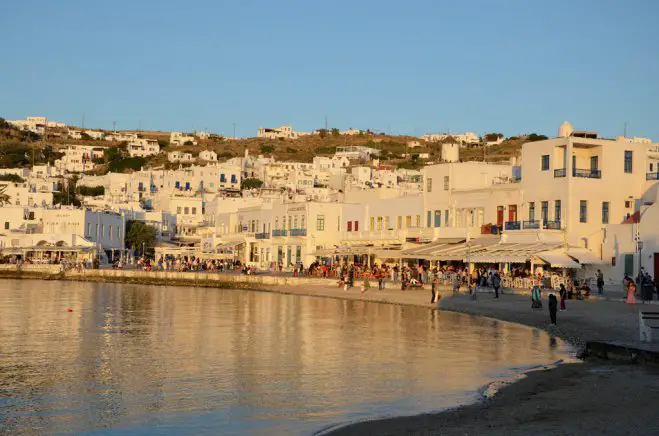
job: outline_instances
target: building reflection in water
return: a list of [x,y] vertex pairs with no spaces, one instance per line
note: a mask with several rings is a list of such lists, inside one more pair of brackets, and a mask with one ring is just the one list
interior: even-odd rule
[[267,434],[308,432],[330,424],[373,416],[418,413],[448,407],[473,399],[475,390],[495,377],[510,375],[509,368],[520,368],[554,361],[565,356],[566,347],[543,333],[503,322],[412,307],[264,293],[197,288],[154,287],[129,285],[7,280],[0,282],[0,417],[7,432],[56,432],[106,430],[127,431],[157,427],[160,433],[178,434],[181,429],[228,434]]

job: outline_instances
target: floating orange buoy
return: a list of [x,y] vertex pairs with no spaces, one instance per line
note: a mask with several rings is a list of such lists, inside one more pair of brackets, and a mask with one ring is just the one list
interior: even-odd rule
[[73,312],[72,308],[67,308],[67,312]]

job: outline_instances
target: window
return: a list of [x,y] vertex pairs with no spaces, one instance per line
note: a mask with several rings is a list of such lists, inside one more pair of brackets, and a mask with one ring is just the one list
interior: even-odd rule
[[542,155],[541,160],[541,170],[544,171],[549,170],[549,155]]
[[593,170],[597,170],[599,166],[598,163],[598,156],[591,156],[590,161],[590,169]]
[[432,213],[429,209],[427,212],[427,227],[431,227],[432,221]]
[[189,207],[184,207],[184,214],[187,215],[189,214]]
[[449,176],[444,176],[444,190],[449,190]]
[[380,231],[382,230],[383,224],[383,217],[378,217],[377,220],[377,230]]
[[415,227],[421,227],[421,215],[416,215],[415,220]]
[[560,222],[561,220],[561,200],[555,200],[555,207],[554,216],[554,220]]
[[441,211],[439,210],[435,210],[434,213],[434,227],[441,227]]
[[196,207],[192,207],[192,214],[195,215],[196,215]]
[[275,224],[274,229],[277,230],[279,229],[279,219],[277,218],[275,218]]
[[432,192],[432,178],[427,178],[426,183],[427,192]]
[[109,238],[111,241],[112,237],[112,226],[109,226]]
[[347,224],[347,231],[350,232],[352,231],[352,221],[348,221]]
[[10,225],[10,223],[9,222],[5,222],[4,229],[7,230],[9,229]]
[[448,227],[449,227],[449,209],[445,210],[444,218],[445,220],[445,226]]
[[390,223],[390,218],[391,217],[387,216],[385,218],[385,230],[389,230],[391,228]]
[[305,217],[303,214],[301,217],[301,221],[300,228],[305,229],[306,229],[306,226]]
[[412,216],[406,216],[405,219],[405,228],[410,228],[412,225]]
[[298,229],[299,228],[298,225],[298,219],[297,214],[294,218],[294,222],[293,227],[294,229]]
[[397,229],[401,229],[402,227],[402,216],[398,216],[397,219]]
[[354,231],[359,231],[359,221],[354,221]]
[[292,224],[292,216],[288,216],[288,227],[289,229],[293,229]]
[[528,219],[530,222],[534,222],[535,220],[535,204],[534,202],[530,202],[529,205],[529,215]]
[[548,220],[548,201],[542,201],[541,204],[541,218],[543,222],[549,221]]
[[602,202],[602,224],[608,224],[609,222],[609,202]]
[[649,171],[652,172],[653,172],[653,163],[650,163],[649,166]]
[[232,174],[231,177],[231,183],[235,183],[233,184],[237,183],[237,178],[235,174]]
[[624,172],[627,173],[632,173],[633,171],[633,151],[625,151],[624,154]]
[[223,173],[221,174],[220,175],[220,182],[222,183],[226,182],[226,177],[224,173]]
[[325,225],[325,219],[324,215],[318,215],[317,218],[317,225],[316,227],[318,231],[324,231]]
[[369,229],[370,227],[370,231],[374,231],[375,229],[375,217],[370,217],[370,224]]
[[581,200],[580,203],[580,222],[582,223],[586,223],[587,221],[587,201],[585,200]]

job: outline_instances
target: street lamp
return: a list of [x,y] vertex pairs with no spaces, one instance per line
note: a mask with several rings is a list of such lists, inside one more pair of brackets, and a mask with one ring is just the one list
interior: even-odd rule
[[640,282],[641,278],[642,260],[642,256],[643,242],[641,239],[640,233],[637,228],[637,230],[634,239],[636,243],[636,246],[638,254],[638,272],[637,281]]
[[142,245],[143,245],[142,255],[145,259],[146,256],[145,255],[145,246],[146,242],[144,241]]

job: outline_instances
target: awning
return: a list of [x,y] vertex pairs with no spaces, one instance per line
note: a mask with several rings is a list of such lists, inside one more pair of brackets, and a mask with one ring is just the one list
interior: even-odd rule
[[580,264],[576,262],[570,257],[562,250],[555,250],[547,251],[536,254],[536,257],[549,264],[553,267],[562,268],[570,268],[577,269],[582,268]]
[[434,258],[441,254],[447,255],[452,251],[458,250],[465,246],[466,248],[465,239],[463,238],[445,238],[443,239],[439,239],[431,243],[415,246],[402,251],[401,256],[404,258],[423,259],[430,260],[439,260]]
[[596,256],[589,250],[585,248],[572,247],[567,249],[567,254],[571,257],[575,259],[581,264],[604,264],[605,262]]
[[552,250],[558,248],[559,244],[548,244],[544,242],[532,242],[528,243],[495,244],[480,252],[470,256],[470,261],[480,263],[524,263],[528,261],[535,255],[541,252]]

